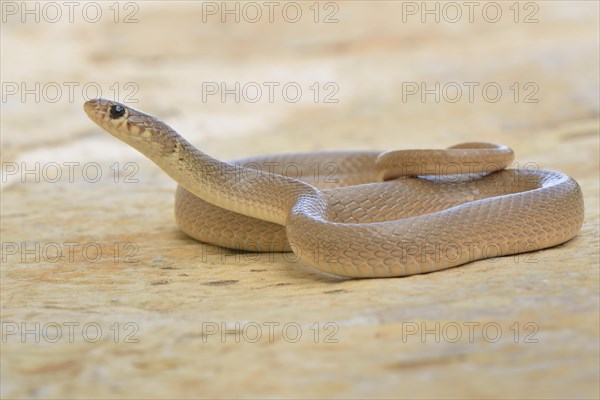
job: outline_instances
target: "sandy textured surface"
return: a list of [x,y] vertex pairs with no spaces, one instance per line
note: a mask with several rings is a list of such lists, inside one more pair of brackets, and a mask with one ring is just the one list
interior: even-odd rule
[[[473,12],[459,2],[461,16],[441,3],[428,3],[439,15],[422,14],[421,2],[354,2],[320,3],[318,16],[312,2],[293,3],[303,12],[296,23],[296,9],[278,2],[270,23],[268,6],[260,2],[261,18],[244,3],[227,3],[240,14],[223,14],[221,3],[120,2],[118,19],[109,2],[97,3],[103,16],[92,24],[93,11],[76,8],[70,24],[66,6],[55,23],[56,12],[39,4],[40,21],[21,13],[20,3],[2,2],[2,145],[1,394],[3,398],[260,398],[265,397],[422,398],[599,398],[599,363],[598,175],[599,163],[599,11],[597,2],[545,1],[503,5],[498,22],[493,6],[479,2]],[[80,107],[99,87],[103,96],[124,101],[166,120],[206,153],[222,159],[295,151],[358,149],[441,148],[465,141],[488,141],[508,144],[516,151],[518,167],[550,169],[568,173],[579,182],[585,195],[586,217],[581,233],[568,243],[544,251],[477,262],[437,273],[399,279],[337,280],[312,272],[285,255],[240,254],[195,242],[179,232],[173,216],[174,182],[145,158],[90,123]],[[240,84],[240,98],[219,92],[221,83],[230,89]],[[294,87],[303,91],[295,102]]]

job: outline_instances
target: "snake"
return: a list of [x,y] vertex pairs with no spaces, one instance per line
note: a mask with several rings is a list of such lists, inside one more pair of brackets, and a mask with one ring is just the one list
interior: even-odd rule
[[247,252],[294,252],[286,259],[330,275],[348,278],[377,278],[396,277],[433,272],[484,259],[535,251],[561,244],[573,238],[582,227],[584,215],[583,195],[579,184],[566,174],[536,168],[509,168],[514,160],[514,152],[508,146],[484,142],[461,143],[445,149],[338,151],[322,151],[269,155],[224,162],[203,153],[160,119],[116,101],[99,98],[84,102],[84,111],[93,122],[114,136],[142,153],[178,183],[175,198],[175,220],[185,235],[204,243]]

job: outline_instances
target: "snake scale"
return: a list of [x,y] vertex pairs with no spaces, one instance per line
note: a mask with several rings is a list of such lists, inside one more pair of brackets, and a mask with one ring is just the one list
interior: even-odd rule
[[480,259],[537,250],[566,242],[577,234],[583,222],[583,195],[576,181],[561,172],[508,168],[514,159],[513,151],[506,146],[487,143],[463,143],[444,150],[426,150],[317,152],[257,157],[226,163],[213,158],[198,150],[173,129],[157,118],[115,101],[95,99],[84,103],[84,110],[93,122],[145,155],[178,183],[175,205],[176,220],[182,231],[200,241],[224,247],[250,251],[278,252],[293,251],[300,262],[326,273],[353,278],[395,277],[436,271]]

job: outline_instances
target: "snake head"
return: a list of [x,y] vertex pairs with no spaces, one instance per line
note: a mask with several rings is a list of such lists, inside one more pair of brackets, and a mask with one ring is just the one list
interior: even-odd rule
[[151,158],[156,155],[172,152],[173,142],[173,136],[177,134],[167,125],[154,117],[133,108],[112,100],[98,98],[87,101],[84,105],[84,110],[90,119],[99,126],[114,136],[135,148]]

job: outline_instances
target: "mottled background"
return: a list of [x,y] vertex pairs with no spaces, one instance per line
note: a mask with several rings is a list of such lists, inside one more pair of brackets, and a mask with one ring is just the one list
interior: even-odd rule
[[[594,1],[452,2],[351,1],[323,2],[81,2],[70,8],[67,2],[1,2],[2,264],[2,398],[330,397],[351,398],[599,398],[598,170],[599,166],[599,3]],[[238,254],[192,241],[179,232],[172,213],[175,183],[144,157],[93,125],[82,112],[82,102],[101,93],[163,118],[205,152],[221,159],[294,151],[360,149],[442,148],[465,141],[488,141],[509,144],[517,154],[517,166],[565,171],[582,185],[587,215],[582,231],[574,240],[555,248],[524,255],[483,261],[433,274],[397,279],[344,281],[324,277],[279,254],[268,256]]]

